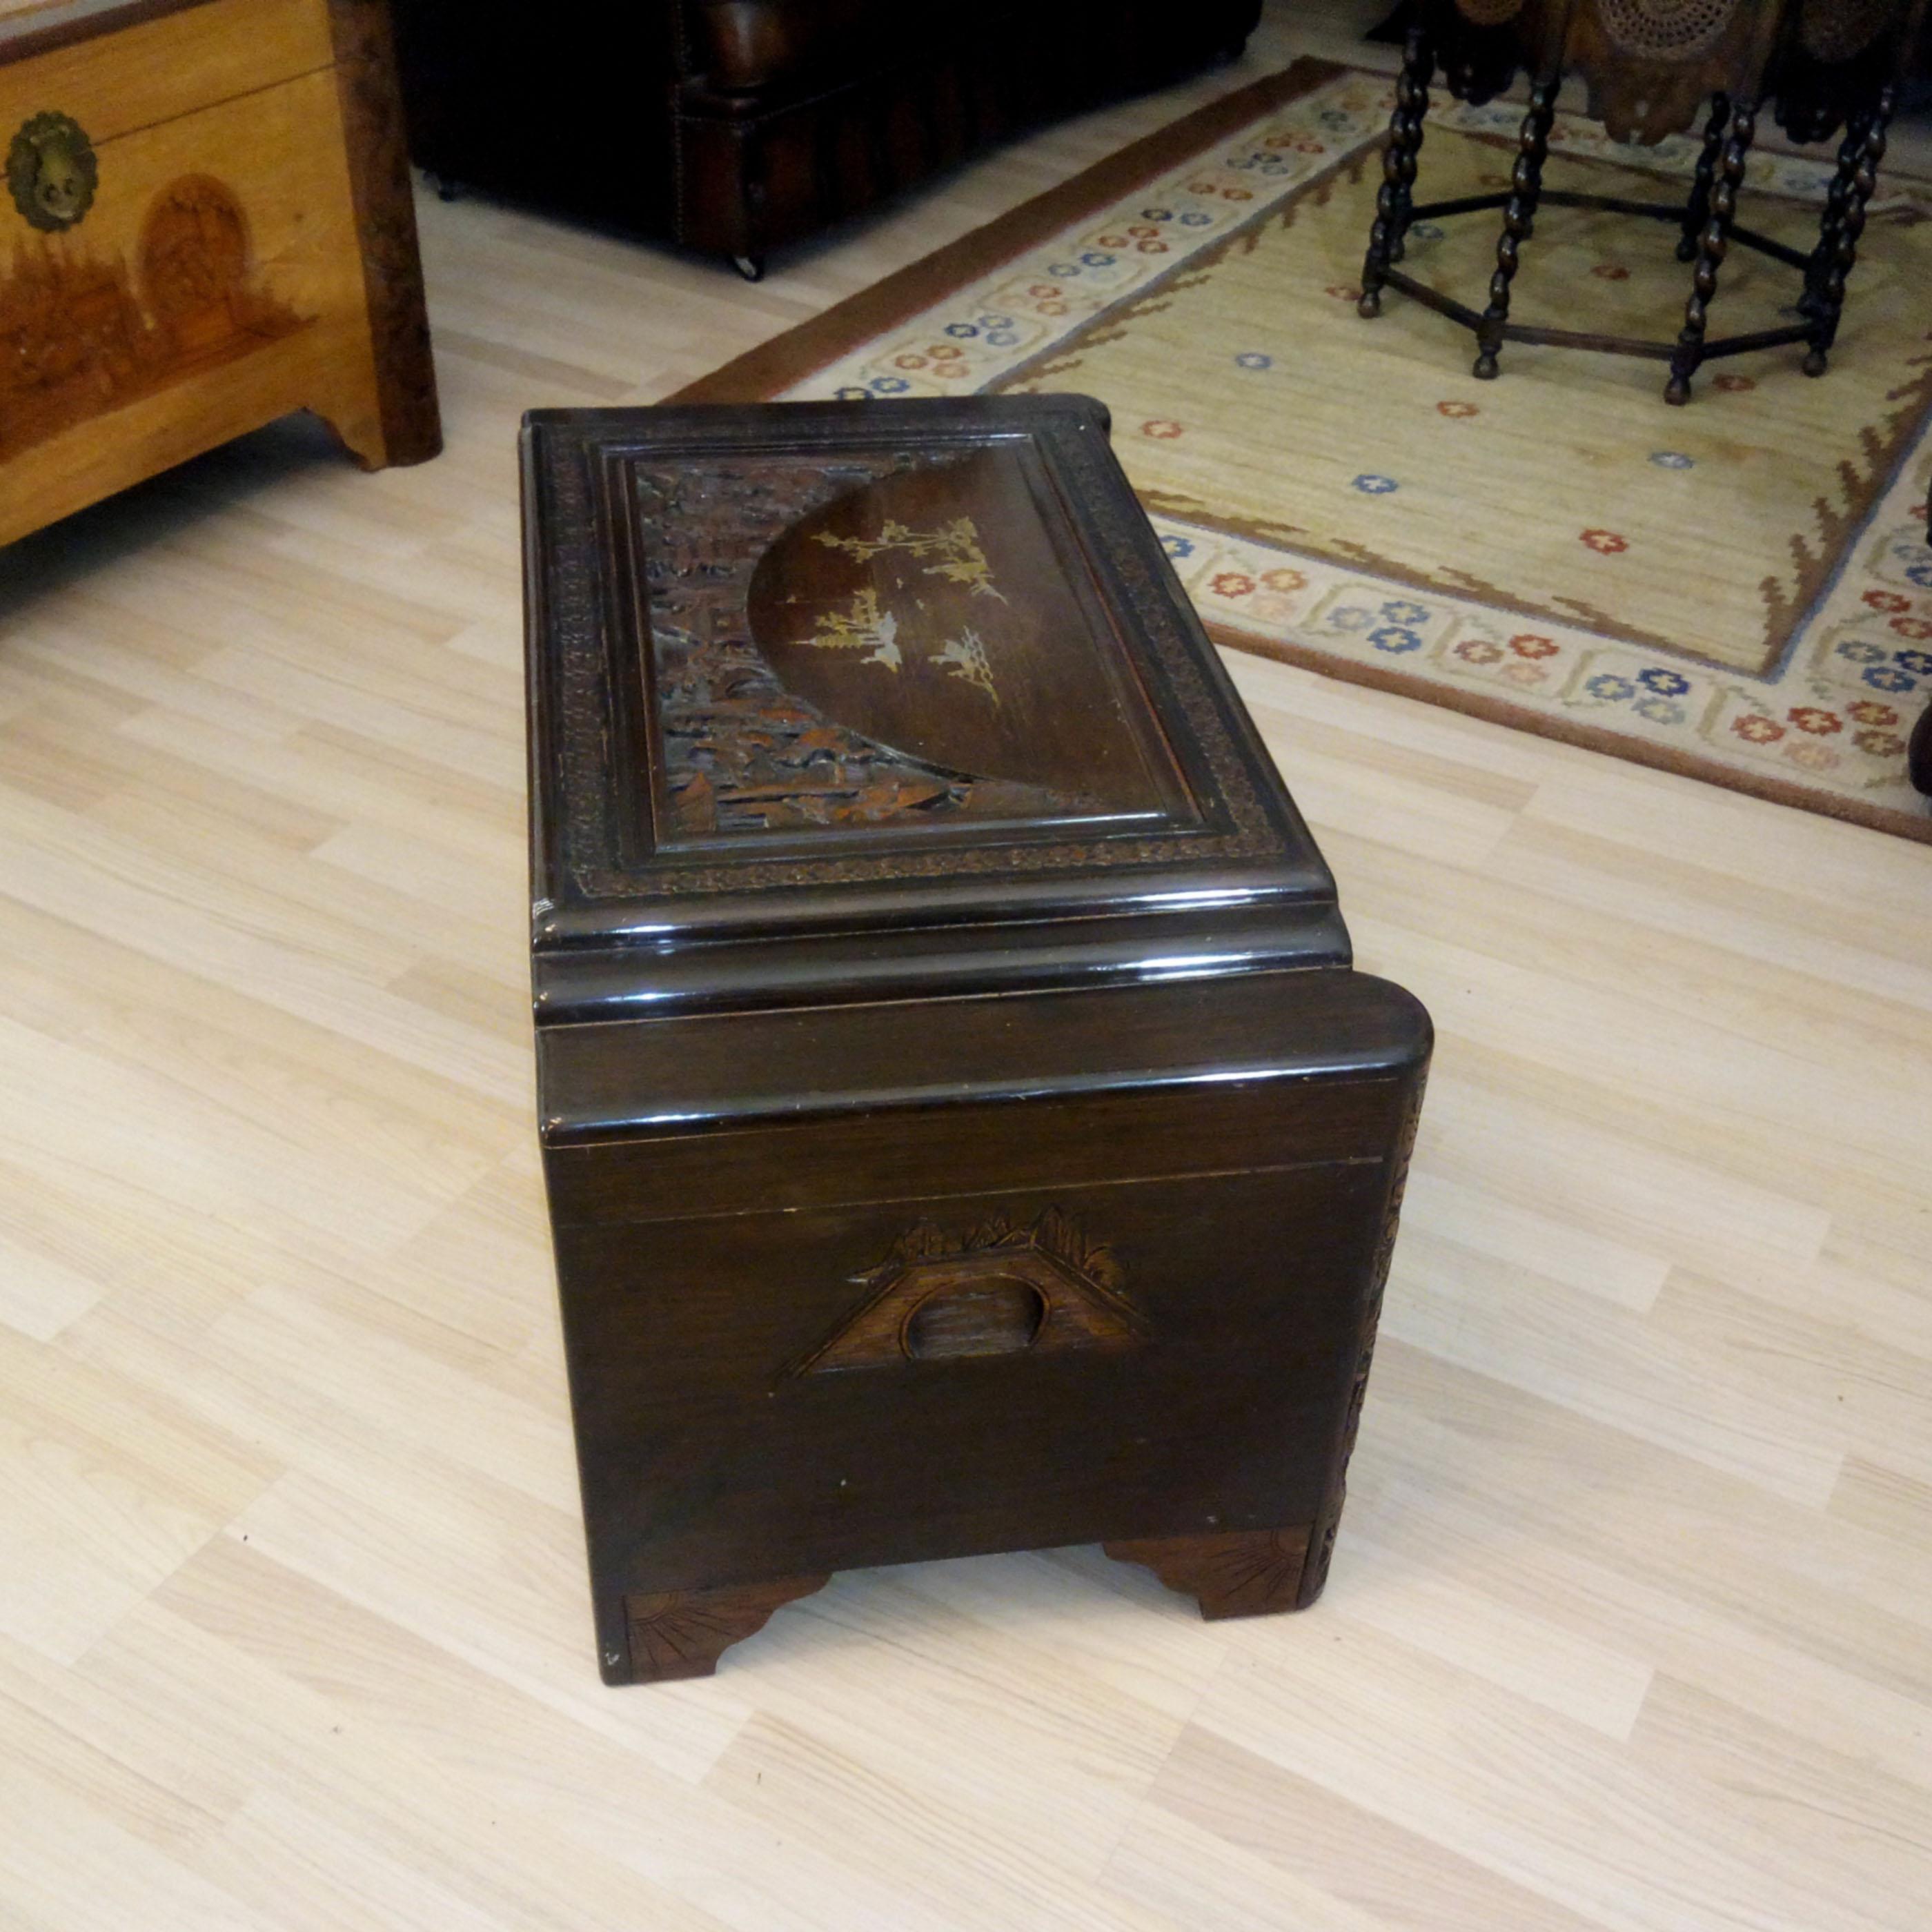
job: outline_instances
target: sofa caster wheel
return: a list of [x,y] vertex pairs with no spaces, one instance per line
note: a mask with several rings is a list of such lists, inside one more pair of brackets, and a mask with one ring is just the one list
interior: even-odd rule
[[762,280],[765,273],[765,262],[761,256],[734,255],[730,258],[732,265],[742,278],[748,282],[756,283]]
[[460,198],[462,191],[460,184],[450,178],[425,170],[424,178],[426,184],[434,190],[440,200],[446,203],[453,202]]

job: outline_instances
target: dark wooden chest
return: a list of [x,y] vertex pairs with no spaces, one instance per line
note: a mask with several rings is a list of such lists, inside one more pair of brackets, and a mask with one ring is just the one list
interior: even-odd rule
[[1353,970],[1332,881],[1112,457],[1100,405],[1070,398],[538,413],[526,428],[538,1082],[603,1671],[614,1682],[706,1673],[724,1647],[842,1568],[1097,1540],[1227,1616],[1305,1604],[1324,1578],[1430,1044],[1427,1018],[1406,993]]

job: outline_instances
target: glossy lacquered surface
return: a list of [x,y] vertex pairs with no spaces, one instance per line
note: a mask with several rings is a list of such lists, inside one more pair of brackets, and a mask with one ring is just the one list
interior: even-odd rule
[[1332,879],[1268,763],[1107,446],[1106,410],[1088,398],[1054,396],[864,406],[846,404],[535,413],[526,423],[525,520],[531,658],[536,950],[540,990],[596,974],[595,951],[634,950],[638,974],[688,940],[775,939],[997,925],[1012,932],[1012,952],[1060,943],[1054,921],[1218,911],[1293,928],[1274,957],[1337,959]]
[[603,1671],[613,1682],[693,1674],[836,1568],[1102,1540],[1232,1616],[1308,1601],[1324,1574],[1430,1042],[1427,1017],[1400,988],[1352,970],[1332,883],[1106,448],[1105,412],[1082,398],[868,407],[830,406],[539,415],[526,429],[538,1090]]

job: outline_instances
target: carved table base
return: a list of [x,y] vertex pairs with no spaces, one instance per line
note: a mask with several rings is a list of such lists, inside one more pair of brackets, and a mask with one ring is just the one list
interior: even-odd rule
[[[1807,344],[1806,374],[1826,374],[1897,98],[1896,84],[1884,82],[1844,110],[1846,130],[1815,247],[1807,254],[1737,224],[1737,203],[1757,122],[1757,99],[1715,90],[1690,198],[1684,206],[1543,188],[1564,64],[1562,46],[1539,56],[1508,190],[1418,204],[1413,190],[1439,50],[1426,19],[1411,28],[1383,162],[1384,176],[1364,267],[1358,313],[1370,320],[1381,314],[1383,290],[1393,287],[1474,332],[1478,344],[1474,375],[1494,380],[1505,343],[1535,344],[1647,357],[1670,363],[1665,400],[1679,406],[1690,400],[1692,379],[1706,360],[1787,344]],[[1540,206],[1547,205],[1602,210],[1669,222],[1681,228],[1678,259],[1696,264],[1683,325],[1674,343],[1586,330],[1520,325],[1510,320],[1511,293],[1522,244],[1530,240]],[[1486,308],[1480,311],[1396,268],[1413,223],[1500,208],[1504,220]],[[1750,248],[1802,273],[1804,283],[1793,323],[1714,339],[1707,335],[1708,310],[1717,293],[1720,269],[1733,244]],[[1473,73],[1452,25],[1447,64],[1452,91],[1466,99],[1486,100],[1508,77]],[[1748,84],[1754,94],[1766,78],[1761,73]]]
[[1149,1568],[1169,1589],[1196,1597],[1203,1618],[1210,1620],[1272,1613],[1303,1606],[1302,1586],[1312,1525],[1277,1530],[1239,1532],[1205,1535],[1110,1541],[1102,1546],[1109,1558]]

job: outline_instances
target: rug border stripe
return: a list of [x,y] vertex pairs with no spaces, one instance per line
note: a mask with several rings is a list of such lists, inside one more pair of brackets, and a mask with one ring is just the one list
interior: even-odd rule
[[1166,125],[810,319],[777,335],[662,399],[670,404],[735,403],[766,400],[813,375],[867,341],[920,314],[964,284],[992,271],[1268,112],[1353,70],[1342,63],[1304,56],[1283,70],[1238,88]]
[[1705,784],[1932,844],[1932,819],[1762,774],[1752,772],[1594,726],[1515,706],[1508,700],[1417,678],[1400,671],[1360,663],[1204,618],[1204,626],[1217,645],[1336,680],[1370,688]]

